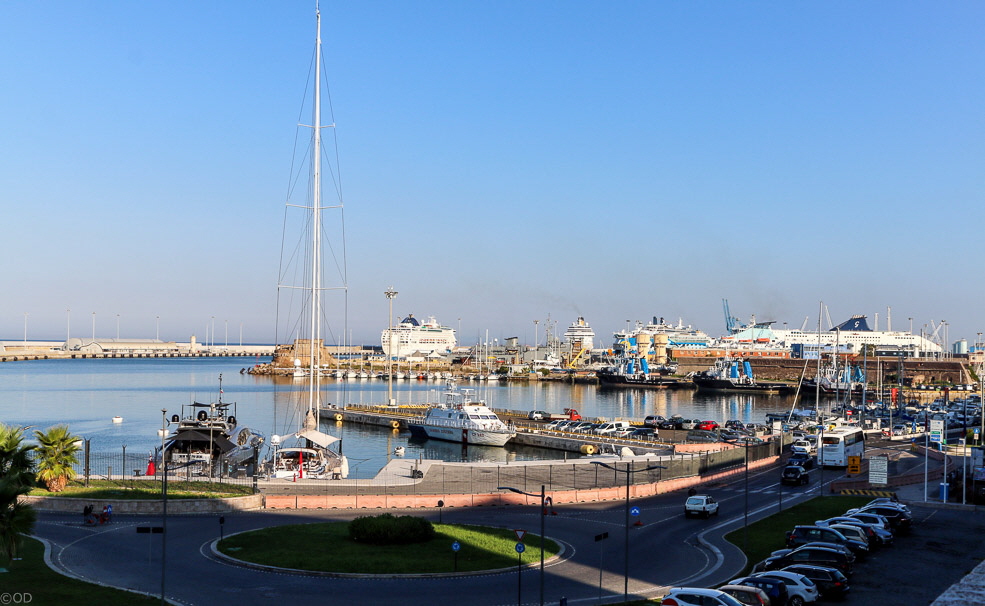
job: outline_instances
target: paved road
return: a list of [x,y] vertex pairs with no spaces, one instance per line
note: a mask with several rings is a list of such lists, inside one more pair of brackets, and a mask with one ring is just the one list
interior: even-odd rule
[[[442,599],[468,597],[469,605],[508,604],[517,602],[517,571],[447,578],[381,579],[327,578],[255,571],[220,562],[211,555],[210,545],[220,534],[217,516],[181,516],[168,519],[165,591],[168,598],[181,604],[263,604],[275,600],[287,603],[322,602],[345,604],[432,604]],[[742,525],[748,499],[750,521],[778,510],[777,468],[749,474],[748,492],[743,478],[705,488],[722,502],[722,515],[708,520],[683,520],[681,493],[634,501],[642,526],[630,526],[629,559],[629,594],[654,598],[668,585],[716,585],[731,579],[746,564],[739,549],[722,541],[722,535]],[[877,606],[899,604],[904,590],[907,603],[927,603],[985,557],[985,543],[979,538],[972,547],[961,542],[962,530],[985,531],[985,523],[972,513],[918,508],[918,525],[910,537],[900,538],[900,546],[878,552],[860,567],[853,580],[853,594],[847,602]],[[558,515],[546,518],[547,535],[565,544],[565,556],[546,569],[545,602],[556,605],[562,596],[571,604],[599,602],[599,569],[602,573],[601,594],[604,602],[620,601],[623,595],[626,554],[624,502],[556,507]],[[160,518],[122,517],[109,527],[82,528],[77,516],[44,515],[40,518],[37,534],[53,543],[52,558],[54,565],[79,577],[159,595],[161,590],[161,535],[135,533],[136,525],[161,525]],[[226,514],[225,534],[269,526],[327,520],[344,520],[369,513],[365,510]],[[536,507],[448,509],[442,513],[445,521],[539,530],[540,519]],[[522,603],[533,604],[538,602],[539,576],[536,566],[522,572]],[[816,486],[782,490],[784,508],[818,490]],[[596,544],[594,536],[607,531],[610,539]],[[935,564],[932,575],[925,572],[922,560]],[[297,545],[299,550],[328,548],[322,545]],[[920,587],[914,587],[914,570],[919,571]],[[826,483],[838,475],[825,473]],[[423,514],[436,519],[436,510]]]

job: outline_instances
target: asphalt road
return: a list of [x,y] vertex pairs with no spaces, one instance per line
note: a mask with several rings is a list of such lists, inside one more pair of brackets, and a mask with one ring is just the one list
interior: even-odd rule
[[[467,598],[469,605],[517,604],[517,570],[489,574],[426,578],[336,578],[258,571],[229,564],[212,556],[210,545],[220,534],[218,516],[182,516],[168,518],[164,591],[169,600],[183,604],[266,604],[276,600],[288,603],[369,604],[429,605],[443,600]],[[714,586],[732,579],[746,564],[740,550],[720,537],[743,524],[748,499],[750,521],[778,510],[777,468],[749,474],[748,493],[744,477],[704,489],[722,502],[722,515],[706,520],[684,520],[682,492],[631,502],[641,512],[629,529],[628,593],[647,598],[661,595],[666,586],[689,585]],[[984,537],[985,521],[974,513],[916,507],[917,524],[911,535],[900,538],[897,546],[877,552],[858,566],[846,604],[886,605],[903,603],[926,604],[985,557]],[[545,573],[545,603],[557,604],[563,596],[572,604],[621,601],[626,577],[626,512],[624,502],[555,507],[558,515],[546,517],[546,534],[565,545],[563,557],[548,566]],[[137,534],[136,526],[161,526],[161,517],[118,517],[110,527],[83,527],[78,516],[42,514],[36,534],[52,543],[51,561],[57,568],[85,579],[159,595],[162,589],[161,534]],[[344,520],[376,511],[302,511],[225,514],[224,534],[270,526],[328,520]],[[443,521],[521,528],[537,534],[540,522],[538,507],[446,509]],[[522,604],[537,604],[539,599],[539,569],[535,566],[521,572]],[[784,507],[817,492],[815,486],[783,489]],[[39,601],[43,603],[43,588],[27,588]],[[298,544],[298,550],[324,549],[328,546]],[[608,531],[609,539],[595,543],[594,536]],[[825,483],[835,479],[838,474],[825,472]],[[419,512],[436,520],[437,510]]]

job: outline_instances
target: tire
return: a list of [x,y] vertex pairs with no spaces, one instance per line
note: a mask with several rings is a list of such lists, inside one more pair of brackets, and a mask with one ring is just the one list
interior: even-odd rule
[[803,606],[804,602],[803,598],[800,596],[794,595],[796,596],[790,596],[788,603],[789,606]]

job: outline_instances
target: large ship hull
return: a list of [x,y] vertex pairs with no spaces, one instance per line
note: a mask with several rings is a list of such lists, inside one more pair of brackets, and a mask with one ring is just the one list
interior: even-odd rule
[[691,379],[699,390],[736,393],[784,394],[789,393],[792,389],[789,385],[778,383],[770,383],[756,382],[748,383],[734,382],[728,379],[702,377],[696,376]]
[[677,388],[686,386],[680,380],[667,378],[660,376],[644,375],[640,374],[632,375],[602,371],[597,371],[596,376],[600,384],[604,386],[625,387],[668,388]]
[[515,436],[515,432],[501,432],[469,428],[450,427],[430,425],[426,423],[409,423],[409,428],[414,435],[431,439],[437,439],[464,444],[502,447]]

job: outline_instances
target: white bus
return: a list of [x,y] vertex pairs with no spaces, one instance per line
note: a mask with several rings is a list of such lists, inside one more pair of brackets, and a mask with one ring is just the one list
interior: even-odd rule
[[864,448],[864,434],[861,428],[845,426],[819,433],[819,441],[817,455],[819,466],[846,467],[848,463],[848,457],[855,456],[862,457]]

